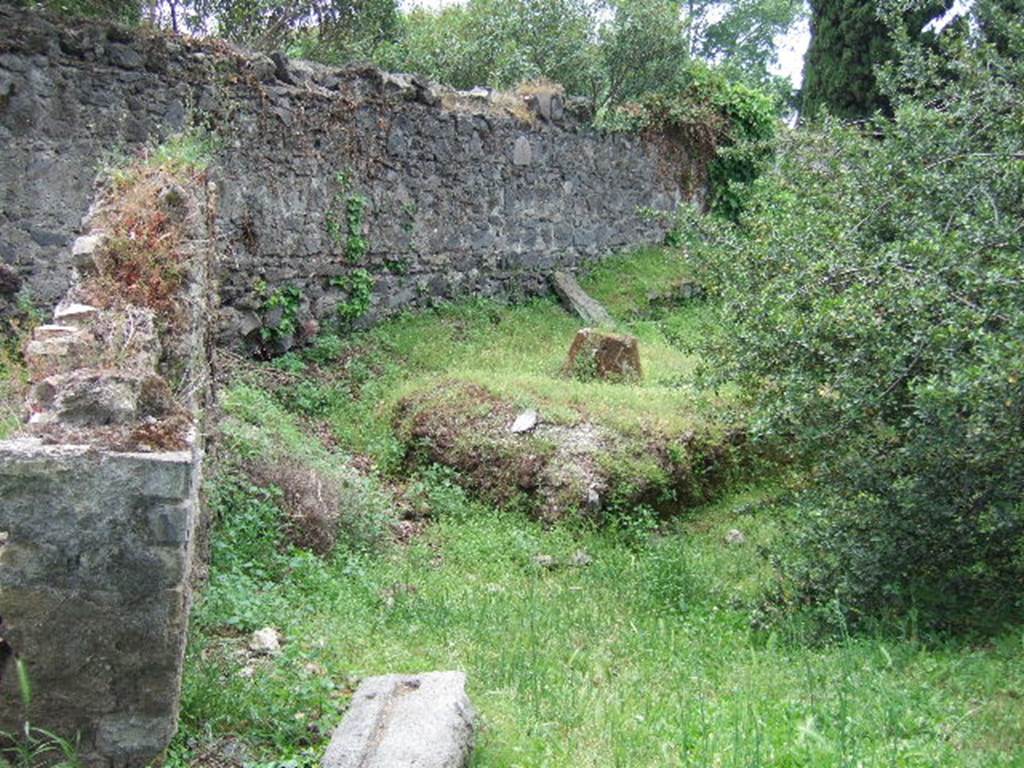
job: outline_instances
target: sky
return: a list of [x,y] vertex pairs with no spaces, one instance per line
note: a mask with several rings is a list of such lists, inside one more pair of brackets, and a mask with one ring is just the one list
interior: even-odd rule
[[776,38],[776,43],[778,50],[778,61],[771,69],[772,73],[789,77],[795,88],[799,88],[802,82],[802,73],[804,57],[810,41],[809,19],[805,18],[799,21],[787,34]]

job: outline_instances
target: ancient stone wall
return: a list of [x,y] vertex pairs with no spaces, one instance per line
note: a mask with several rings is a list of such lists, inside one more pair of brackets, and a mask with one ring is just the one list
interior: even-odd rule
[[[112,150],[127,151],[189,126],[204,125],[219,135],[218,176],[222,205],[217,227],[224,336],[235,341],[266,321],[268,298],[279,288],[295,288],[297,327],[313,316],[323,325],[341,315],[366,314],[362,321],[402,307],[426,304],[461,294],[512,295],[546,290],[544,275],[554,268],[573,268],[618,247],[659,239],[663,225],[642,214],[644,210],[670,210],[682,199],[701,196],[705,161],[661,140],[598,133],[558,99],[543,101],[530,113],[506,97],[455,93],[417,80],[364,68],[332,69],[237,52],[217,43],[200,43],[125,31],[96,23],[59,27],[42,15],[0,7],[0,260],[12,266],[34,298],[48,302],[63,292],[69,272],[63,248],[77,232],[99,161]],[[372,288],[369,307],[360,305],[357,285]]]
[[19,733],[26,721],[78,742],[83,763],[90,766],[144,766],[165,749],[175,731],[190,597],[188,583],[198,506],[199,450],[194,440],[187,450],[163,453],[116,453],[89,446],[47,445],[35,437],[0,442],[0,610],[3,620],[2,636],[27,671],[32,691],[31,706],[23,710],[13,659],[0,672],[0,731]]
[[[204,410],[209,386],[208,323],[214,304],[209,282],[216,197],[201,170],[170,172],[140,163],[120,185],[103,187],[87,219],[87,231],[69,250],[74,263],[72,284],[48,323],[36,327],[23,349],[31,386],[26,404],[26,422],[17,438],[0,442],[0,734],[23,734],[26,722],[77,743],[85,766],[143,766],[160,756],[176,730],[199,505]],[[144,282],[150,250],[142,253],[127,246],[132,233],[149,233],[179,279]],[[27,679],[32,697],[22,695]]]

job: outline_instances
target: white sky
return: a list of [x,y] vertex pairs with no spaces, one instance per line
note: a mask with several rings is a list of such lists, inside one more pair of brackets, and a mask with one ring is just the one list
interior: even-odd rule
[[810,41],[809,19],[805,18],[799,21],[786,35],[777,37],[775,41],[778,49],[778,62],[770,69],[773,73],[789,77],[795,88],[799,88],[802,82],[802,73],[804,56]]

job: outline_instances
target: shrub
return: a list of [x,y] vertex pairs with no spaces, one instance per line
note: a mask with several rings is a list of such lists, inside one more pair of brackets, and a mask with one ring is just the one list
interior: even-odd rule
[[[336,544],[353,551],[380,547],[389,537],[395,517],[390,500],[373,478],[361,476],[340,457],[331,453],[315,438],[306,432],[296,418],[282,410],[269,393],[251,386],[237,385],[227,389],[221,399],[226,416],[219,426],[225,445],[224,456],[231,456],[228,475],[249,478],[239,488],[260,489],[257,495],[276,509],[281,540],[276,546],[283,546],[285,542],[326,555]],[[223,507],[228,511],[247,508],[253,492],[245,492]]]
[[337,541],[342,494],[337,481],[314,468],[292,458],[283,457],[272,461],[261,461],[250,467],[250,474],[259,485],[276,487],[280,493],[279,504],[285,516],[285,534],[294,545],[321,555],[330,554]]
[[760,408],[756,431],[813,466],[811,487],[802,494],[803,515],[779,561],[781,579],[775,603],[832,603],[846,619],[914,611],[928,624],[959,627],[989,623],[1024,608],[1019,589],[1024,573],[1024,338],[1024,122],[1024,58],[1002,55],[991,46],[952,38],[940,53],[905,50],[903,64],[887,76],[895,118],[873,122],[868,132],[832,121],[782,139],[777,168],[755,184],[756,193],[739,229],[708,221],[692,224],[704,233],[691,244],[703,254],[707,282],[723,298],[723,310],[734,331],[721,349],[717,378],[739,380]]
[[[684,174],[684,184],[694,189],[708,183],[711,207],[731,219],[737,218],[749,194],[749,188],[770,156],[777,123],[775,104],[769,95],[743,84],[731,82],[721,75],[701,65],[692,65],[673,90],[652,93],[608,112],[602,119],[602,126],[612,130],[660,133],[677,140],[686,149],[680,159],[680,172]],[[693,176],[689,165],[692,155],[711,161],[707,178]]]

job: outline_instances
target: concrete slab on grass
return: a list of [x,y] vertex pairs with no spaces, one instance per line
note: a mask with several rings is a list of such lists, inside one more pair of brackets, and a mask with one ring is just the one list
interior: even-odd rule
[[322,761],[323,768],[466,768],[473,748],[475,712],[466,694],[464,673],[452,671],[404,675],[388,675],[368,678],[361,683],[342,722],[335,731]]

